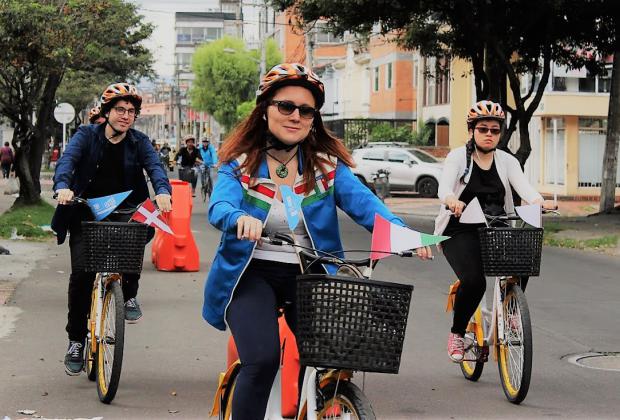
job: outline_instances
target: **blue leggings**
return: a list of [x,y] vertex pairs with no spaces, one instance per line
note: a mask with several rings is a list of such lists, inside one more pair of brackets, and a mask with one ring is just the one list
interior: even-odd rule
[[241,368],[237,378],[233,398],[233,419],[238,420],[255,420],[264,418],[270,391],[279,367],[280,357],[280,345],[277,312],[278,307],[285,307],[285,318],[294,334],[296,327],[296,311],[295,298],[296,286],[295,277],[300,274],[299,264],[290,264],[254,259],[247,267],[237,286],[227,311],[227,321],[233,335],[241,363]]

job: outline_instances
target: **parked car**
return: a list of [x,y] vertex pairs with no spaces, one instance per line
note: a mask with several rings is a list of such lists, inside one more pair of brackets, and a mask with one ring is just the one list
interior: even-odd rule
[[357,166],[353,169],[353,173],[366,185],[372,189],[373,174],[380,169],[387,169],[390,173],[389,177],[390,191],[406,191],[417,192],[423,197],[436,197],[443,164],[433,156],[420,149],[388,143],[384,145],[375,143],[371,146],[353,150],[353,157]]

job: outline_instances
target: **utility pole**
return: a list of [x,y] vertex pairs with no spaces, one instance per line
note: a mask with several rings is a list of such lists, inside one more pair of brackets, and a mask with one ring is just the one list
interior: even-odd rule
[[314,33],[312,28],[310,28],[305,34],[304,39],[305,37],[306,57],[306,65],[311,71],[314,65],[313,60],[313,52],[314,42],[313,37]]
[[265,25],[263,30],[259,29],[259,34],[261,45],[260,71],[260,81],[266,73],[266,55],[268,28],[268,7],[266,1],[264,1],[262,10],[259,13],[259,28],[263,28],[261,19],[265,19]]

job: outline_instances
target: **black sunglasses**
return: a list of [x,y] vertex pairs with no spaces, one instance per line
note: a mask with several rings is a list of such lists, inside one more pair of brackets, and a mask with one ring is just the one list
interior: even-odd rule
[[490,130],[491,134],[496,135],[500,134],[501,130],[502,129],[496,128],[480,127],[476,127],[476,131],[477,130],[482,134],[487,134]]
[[290,115],[297,109],[299,110],[299,114],[301,118],[308,119],[314,119],[316,112],[317,112],[315,108],[306,105],[298,106],[293,103],[289,101],[272,100],[270,103],[271,105],[275,105],[280,113],[284,115]]

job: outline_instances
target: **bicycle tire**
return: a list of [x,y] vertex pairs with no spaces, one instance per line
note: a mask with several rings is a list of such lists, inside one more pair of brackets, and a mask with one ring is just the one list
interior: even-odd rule
[[483,372],[484,362],[480,360],[481,358],[481,348],[477,345],[479,337],[477,335],[476,330],[472,331],[467,331],[465,337],[473,339],[473,344],[469,349],[465,351],[463,360],[460,364],[461,372],[466,379],[474,382],[478,380]]
[[504,342],[498,343],[498,366],[503,390],[506,397],[511,403],[519,404],[524,400],[528,393],[531,377],[533,351],[531,321],[528,305],[524,293],[517,284],[510,286],[505,295],[502,307],[504,318]]
[[113,281],[109,285],[106,291],[102,308],[100,332],[102,333],[97,350],[97,390],[101,402],[108,404],[113,400],[116,394],[119,384],[122,366],[124,343],[125,315],[124,302],[121,285],[119,281]]
[[[317,413],[317,419],[324,419],[341,418],[341,413],[339,410],[345,409],[349,411],[345,414],[351,414],[347,418],[358,420],[376,420],[376,416],[370,402],[361,389],[351,382],[347,381],[341,381],[336,384],[336,382],[330,382],[321,387],[321,391],[325,399],[323,406]],[[306,407],[304,405],[300,418],[307,419]]]
[[90,381],[95,381],[96,377],[96,354],[98,346],[97,340],[91,337],[96,337],[96,333],[97,325],[91,325],[91,320],[96,319],[97,295],[98,287],[94,286],[91,296],[91,307],[88,321],[88,328],[89,334],[87,335],[85,369],[87,377]]

